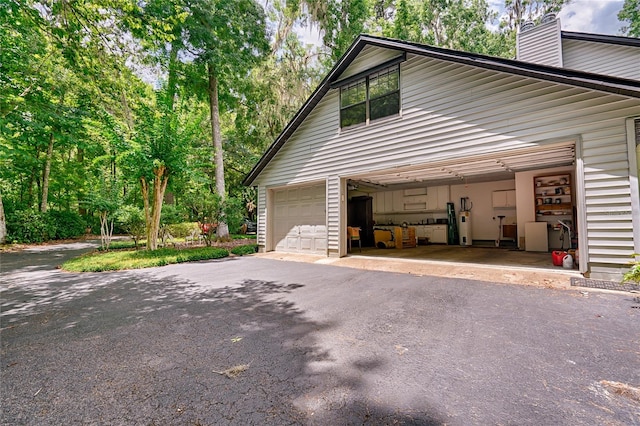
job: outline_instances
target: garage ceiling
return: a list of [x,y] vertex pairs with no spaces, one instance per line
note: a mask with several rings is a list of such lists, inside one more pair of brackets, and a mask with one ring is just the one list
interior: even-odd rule
[[575,156],[575,147],[573,142],[559,144],[538,146],[519,150],[512,150],[490,154],[476,155],[460,159],[397,167],[351,177],[350,181],[377,189],[421,187],[444,183],[453,183],[462,181],[466,183],[510,179],[517,172],[570,165],[574,164]]

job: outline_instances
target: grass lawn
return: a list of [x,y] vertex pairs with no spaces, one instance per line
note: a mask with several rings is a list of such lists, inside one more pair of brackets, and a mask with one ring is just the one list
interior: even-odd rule
[[227,249],[219,247],[197,247],[187,249],[165,248],[151,251],[143,250],[121,250],[105,252],[96,252],[88,254],[69,260],[62,265],[62,269],[71,272],[95,272],[145,268],[193,261],[224,258],[230,255]]
[[[120,240],[112,241],[109,246],[109,250],[113,250],[130,249],[135,248],[135,242],[131,239],[129,240]],[[242,240],[240,239],[255,240],[257,235],[237,234],[230,234],[231,240]],[[186,244],[185,238],[174,238],[169,241],[167,245],[171,244],[174,245]],[[138,248],[144,248],[147,240],[143,239],[138,242]],[[97,250],[103,250],[101,247]]]

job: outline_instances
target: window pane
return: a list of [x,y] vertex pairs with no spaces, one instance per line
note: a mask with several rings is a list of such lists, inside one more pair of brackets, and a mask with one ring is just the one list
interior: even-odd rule
[[369,90],[370,98],[375,98],[398,90],[398,69],[396,66],[395,68],[374,74],[370,78],[370,83]]
[[384,117],[397,114],[399,113],[399,92],[395,92],[375,99],[370,100],[370,119],[373,120]]
[[341,107],[346,107],[366,100],[366,89],[365,80],[363,79],[351,85],[341,88]]
[[341,112],[341,127],[346,127],[357,124],[366,122],[366,103],[361,103],[342,109]]

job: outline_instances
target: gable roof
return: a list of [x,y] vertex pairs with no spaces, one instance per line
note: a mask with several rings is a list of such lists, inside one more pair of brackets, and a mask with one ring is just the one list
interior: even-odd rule
[[[366,46],[371,46],[396,50],[405,54],[412,54],[517,75],[558,83],[636,98],[640,98],[640,81],[632,80],[585,72],[547,66],[531,63],[447,49],[392,39],[368,35],[360,35],[325,77],[312,94],[267,150],[243,181],[244,185],[251,185],[257,177],[331,88],[333,84]],[[586,33],[582,36],[591,36]],[[618,39],[625,37],[614,37]]]

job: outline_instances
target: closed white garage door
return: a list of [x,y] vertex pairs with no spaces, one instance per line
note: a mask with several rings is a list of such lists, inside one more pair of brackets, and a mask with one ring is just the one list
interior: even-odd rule
[[274,191],[274,207],[275,213],[272,217],[274,236],[275,251],[318,254],[325,255],[327,247],[326,204],[326,193],[325,184],[311,186],[291,188]]

